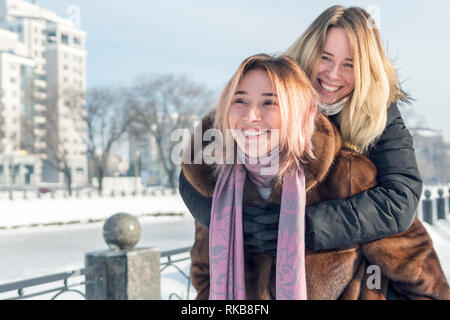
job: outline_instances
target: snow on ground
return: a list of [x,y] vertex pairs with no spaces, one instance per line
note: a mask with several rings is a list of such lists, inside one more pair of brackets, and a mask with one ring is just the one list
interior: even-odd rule
[[13,229],[17,228],[44,225],[94,222],[103,220],[116,213],[122,212],[140,216],[159,214],[175,214],[179,215],[184,214],[188,211],[178,193],[174,195],[112,197],[78,198],[46,198],[38,199],[2,200],[0,203],[0,229]]
[[433,241],[433,246],[437,253],[443,270],[446,276],[448,282],[450,283],[450,214],[447,214],[447,220],[437,220],[433,226],[429,225],[428,223],[424,223],[424,225],[431,237]]

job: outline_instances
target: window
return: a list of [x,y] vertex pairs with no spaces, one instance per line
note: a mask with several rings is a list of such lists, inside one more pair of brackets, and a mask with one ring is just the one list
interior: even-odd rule
[[47,37],[48,44],[49,43],[55,43],[56,41],[56,32],[52,31],[50,32],[48,32]]
[[11,77],[10,80],[11,83],[16,83],[16,79],[13,77]]
[[73,39],[73,43],[76,45],[81,45],[81,42],[79,38],[75,37]]
[[68,66],[66,65],[63,66],[64,70],[68,70]]
[[68,36],[69,35],[63,34],[61,36],[61,42],[64,44],[68,45]]

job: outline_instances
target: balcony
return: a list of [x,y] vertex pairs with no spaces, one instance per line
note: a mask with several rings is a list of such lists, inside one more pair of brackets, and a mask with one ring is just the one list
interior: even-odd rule
[[33,132],[35,136],[40,137],[44,137],[46,133],[46,130],[44,129],[34,129]]
[[35,116],[34,118],[34,122],[37,124],[45,124],[47,122],[45,117],[39,116]]
[[39,104],[35,104],[34,110],[38,112],[45,112],[47,109],[45,105]]
[[34,85],[38,87],[45,88],[46,88],[47,84],[46,81],[41,79],[35,78],[34,81]]
[[45,142],[39,141],[38,141],[33,144],[33,145],[36,150],[45,150],[47,146]]
[[34,97],[35,99],[44,100],[47,98],[47,94],[42,92],[34,92]]

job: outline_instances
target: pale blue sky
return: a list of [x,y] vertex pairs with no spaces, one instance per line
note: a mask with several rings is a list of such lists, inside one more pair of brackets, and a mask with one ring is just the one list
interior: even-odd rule
[[446,95],[450,93],[450,44],[448,35],[450,31],[450,2],[446,0],[335,1],[243,0],[214,1],[210,0],[152,0],[148,1],[138,0],[119,1],[115,0],[37,0],[39,4],[66,17],[69,5],[78,5],[81,10],[81,28],[87,32],[88,70],[88,86],[105,85],[131,84],[137,75],[150,72],[161,73],[179,73],[187,75],[214,89],[221,89],[243,59],[255,53],[282,53],[324,9],[332,5],[339,4],[347,6],[355,5],[365,8],[376,6],[379,10],[380,31],[389,55],[395,62],[405,89],[417,100],[413,105],[415,112],[424,118],[421,124],[443,131],[450,142],[450,104]]

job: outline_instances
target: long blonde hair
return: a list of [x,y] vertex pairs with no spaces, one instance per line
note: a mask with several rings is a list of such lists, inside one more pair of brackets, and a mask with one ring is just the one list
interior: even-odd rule
[[280,140],[279,144],[281,159],[276,181],[280,182],[282,177],[297,168],[301,161],[314,158],[312,141],[317,113],[317,95],[310,81],[296,61],[286,56],[272,57],[265,54],[258,54],[245,59],[230,80],[221,94],[216,112],[214,128],[219,129],[225,137],[229,128],[228,116],[233,97],[240,81],[248,71],[258,69],[266,71],[271,80],[278,99],[281,117]]
[[323,50],[327,31],[331,28],[341,28],[345,30],[352,50],[355,79],[355,86],[345,106],[338,117],[343,143],[354,146],[357,151],[366,153],[371,145],[375,143],[385,129],[387,117],[387,110],[390,104],[398,100],[406,101],[406,94],[401,90],[396,71],[383,49],[380,35],[374,20],[367,11],[358,7],[352,7],[332,6],[324,11],[292,45],[285,54],[295,59],[302,67],[306,73],[313,81],[316,77],[315,71]]

